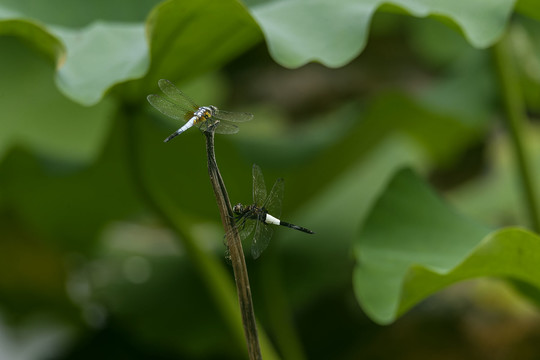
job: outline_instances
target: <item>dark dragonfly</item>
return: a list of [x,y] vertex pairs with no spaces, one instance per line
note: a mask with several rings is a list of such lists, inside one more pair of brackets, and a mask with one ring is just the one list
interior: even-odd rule
[[263,176],[260,167],[254,163],[252,170],[253,180],[253,204],[245,206],[240,203],[234,206],[233,211],[236,216],[236,225],[242,240],[252,238],[251,253],[256,260],[267,247],[273,234],[273,229],[271,225],[279,225],[284,226],[310,234],[315,234],[311,230],[279,220],[284,189],[284,182],[281,177],[275,182],[268,196]]
[[208,106],[199,106],[173,84],[169,81],[165,79],[158,80],[159,87],[166,96],[164,97],[154,94],[148,95],[147,99],[152,106],[165,115],[177,120],[183,120],[187,122],[175,132],[165,139],[164,143],[169,141],[194,125],[204,131],[215,125],[215,132],[221,134],[233,134],[238,132],[238,126],[227,122],[242,122],[251,120],[254,114],[241,112],[232,112],[221,110],[212,105]]

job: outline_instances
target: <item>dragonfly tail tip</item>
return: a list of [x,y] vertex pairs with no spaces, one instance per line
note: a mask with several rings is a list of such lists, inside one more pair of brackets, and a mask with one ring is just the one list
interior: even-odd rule
[[174,133],[167,137],[164,141],[164,143],[166,143],[173,139],[174,138],[179,134],[175,132],[176,133]]

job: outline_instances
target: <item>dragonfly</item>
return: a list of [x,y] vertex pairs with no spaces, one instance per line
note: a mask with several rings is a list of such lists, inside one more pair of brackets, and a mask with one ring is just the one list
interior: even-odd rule
[[148,95],[147,99],[152,106],[165,115],[176,120],[183,120],[187,122],[163,141],[168,142],[185,131],[193,126],[197,127],[202,131],[207,131],[213,127],[215,132],[221,134],[233,134],[238,132],[238,127],[230,122],[242,122],[251,120],[254,114],[243,112],[232,112],[221,110],[212,105],[208,106],[199,106],[173,84],[168,80],[162,79],[158,81],[159,87],[166,97],[154,94]]
[[241,239],[246,240],[251,238],[251,255],[256,260],[267,247],[273,234],[273,229],[271,225],[280,225],[304,232],[310,234],[314,234],[314,232],[306,228],[282,221],[278,218],[281,216],[281,207],[284,189],[284,180],[281,178],[277,179],[268,195],[261,169],[258,165],[254,164],[252,168],[253,184],[253,204],[249,205],[237,204],[233,207],[233,211],[236,217],[236,226],[239,232]]

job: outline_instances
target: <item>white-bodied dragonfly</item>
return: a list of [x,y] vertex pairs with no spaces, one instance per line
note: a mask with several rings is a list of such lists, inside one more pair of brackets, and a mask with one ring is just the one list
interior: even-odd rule
[[204,131],[215,125],[215,133],[224,134],[233,134],[238,132],[238,126],[227,122],[242,122],[251,120],[254,114],[241,112],[232,112],[221,110],[212,105],[208,106],[199,106],[173,84],[169,81],[165,79],[158,80],[159,87],[166,96],[164,97],[154,94],[148,95],[147,99],[152,106],[165,115],[177,120],[183,120],[187,122],[163,141],[167,142],[193,126],[195,126]]
[[281,177],[275,182],[268,196],[263,176],[260,167],[254,163],[252,168],[253,182],[253,204],[245,206],[239,203],[232,208],[236,216],[236,225],[242,240],[251,239],[251,253],[254,259],[258,258],[262,252],[266,249],[273,234],[273,229],[271,225],[279,225],[284,226],[310,234],[315,234],[311,230],[279,220],[281,213],[281,206],[284,188],[284,182]]

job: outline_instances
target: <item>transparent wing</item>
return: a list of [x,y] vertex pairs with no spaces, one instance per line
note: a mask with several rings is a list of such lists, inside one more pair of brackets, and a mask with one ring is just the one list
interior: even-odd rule
[[197,104],[168,80],[164,79],[159,79],[158,84],[159,88],[175,103],[183,108],[187,111],[192,111],[190,112],[196,111],[199,107]]
[[253,234],[254,229],[256,224],[256,220],[248,219],[238,228],[239,235],[241,240],[244,241],[250,238]]
[[173,103],[166,99],[158,95],[152,94],[147,97],[148,102],[155,108],[163,114],[177,120],[185,120],[186,114],[186,110],[174,103]]
[[[196,123],[196,127],[198,127],[201,131],[205,131],[205,132],[213,125],[217,123],[217,122],[212,116],[212,118],[204,120],[200,120],[202,121]],[[218,124],[219,126],[219,123]]]
[[[245,214],[247,215],[241,217],[240,219],[236,221],[236,225],[235,225],[239,234],[241,240],[243,241],[249,238],[250,234],[251,236],[256,222],[254,219],[249,219],[249,214]],[[234,230],[232,229],[225,235],[225,239],[228,237],[226,236]]]
[[[235,125],[231,124],[221,121],[220,120],[216,127],[215,132],[215,133],[222,134],[234,134],[238,132],[239,128]],[[213,117],[203,122],[202,122],[197,125],[201,131],[207,131],[209,127],[215,123],[215,121]]]
[[263,206],[268,212],[270,214],[279,219],[281,215],[282,202],[283,198],[284,190],[284,181],[282,178],[278,178],[274,184],[266,201]]
[[261,169],[257,164],[253,164],[252,170],[253,182],[253,200],[254,204],[258,206],[262,206],[266,200],[267,195],[266,188],[263,175]]
[[271,238],[273,234],[273,228],[265,223],[259,220],[256,221],[256,226],[253,237],[251,247],[251,253],[253,258],[256,259],[260,256],[263,251],[267,248]]
[[215,133],[222,134],[234,134],[238,132],[240,130],[239,129],[236,125],[227,123],[220,121],[216,128]]
[[[242,217],[237,221],[235,226],[237,229],[240,238],[242,242],[247,241],[252,236],[253,236],[255,221],[246,217]],[[225,253],[225,259],[229,262],[231,261],[230,250],[227,243],[227,239],[228,235],[234,231],[234,229],[232,229],[224,235],[224,244],[226,248]]]
[[245,112],[232,112],[221,110],[218,109],[214,114],[214,117],[219,118],[217,119],[224,120],[234,122],[243,122],[252,120],[254,116],[253,114]]

